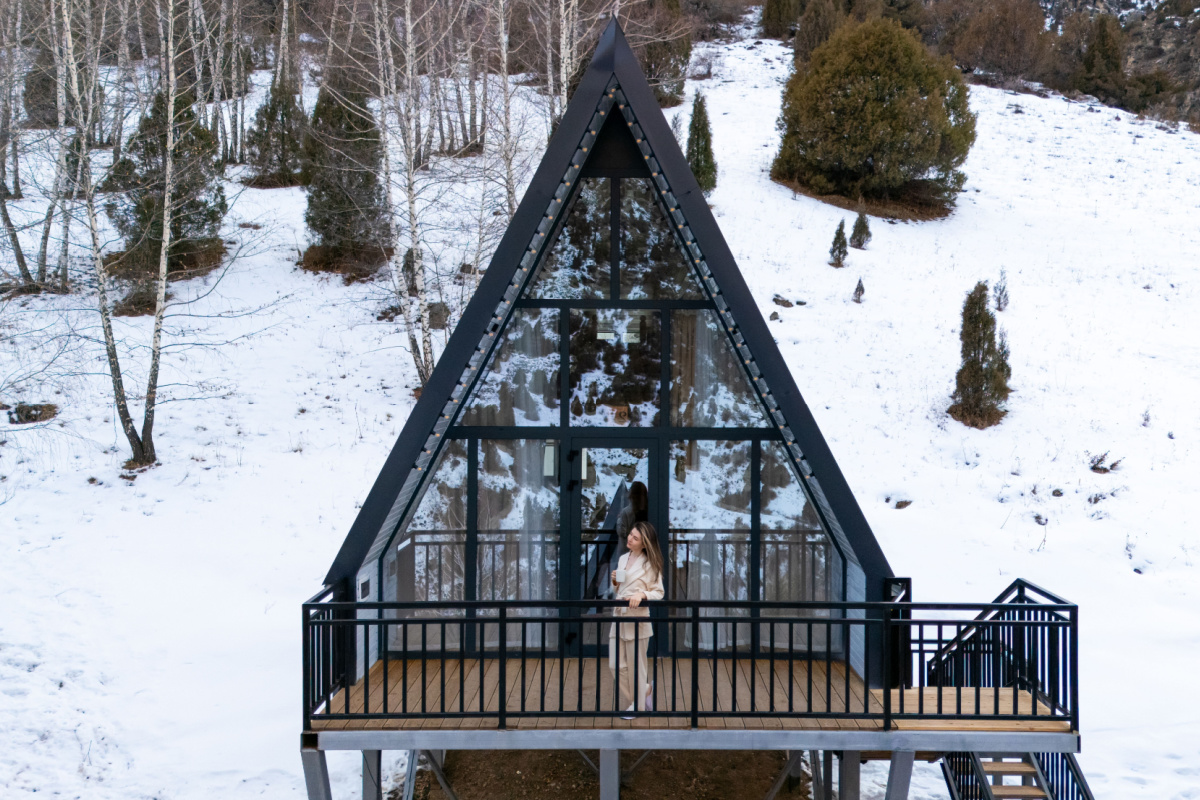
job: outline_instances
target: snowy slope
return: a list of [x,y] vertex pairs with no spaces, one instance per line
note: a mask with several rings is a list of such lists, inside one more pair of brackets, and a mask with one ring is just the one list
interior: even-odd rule
[[[1083,765],[1099,798],[1200,798],[1200,693],[1186,691],[1200,644],[1195,537],[1187,534],[1200,431],[1192,399],[1200,389],[1194,273],[1200,265],[1200,138],[1085,104],[973,88],[980,137],[966,166],[967,190],[950,219],[915,225],[872,220],[874,240],[841,271],[825,265],[836,222],[851,215],[776,187],[767,177],[788,50],[776,43],[747,40],[697,48],[714,55],[715,78],[687,85],[707,94],[721,176],[711,203],[764,314],[779,311],[776,338],[897,573],[912,576],[918,600],[986,601],[1021,575],[1082,605]],[[108,408],[102,374],[63,383],[63,425],[32,432],[0,426],[0,564],[0,795],[98,798],[299,798],[299,603],[315,589],[412,405],[412,368],[394,324],[376,321],[382,292],[298,272],[295,246],[304,242],[302,193],[281,190],[241,194],[229,220],[270,223],[253,236],[261,252],[236,264],[201,310],[205,313],[266,307],[246,317],[194,320],[215,340],[240,338],[230,345],[171,356],[174,379],[205,382],[204,399],[164,406],[158,423],[162,465],[129,482],[118,478],[126,447]],[[1015,391],[1005,423],[984,433],[964,428],[943,415],[957,363],[957,324],[963,295],[979,279],[993,279],[1005,267],[1013,304],[999,319],[1010,335]],[[73,298],[38,298],[4,311],[14,325],[25,326],[78,305]],[[336,793],[354,792],[358,765],[348,754],[331,760]],[[921,769],[913,797],[944,798],[940,773]],[[1089,472],[1086,454],[1107,452],[1121,467],[1107,476]],[[784,310],[770,302],[776,292],[808,304]],[[867,291],[861,307],[849,299],[860,276]],[[100,371],[95,350],[76,356]]]

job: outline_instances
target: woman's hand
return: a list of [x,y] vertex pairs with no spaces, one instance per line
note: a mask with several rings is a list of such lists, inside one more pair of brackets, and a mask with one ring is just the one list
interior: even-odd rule
[[615,586],[620,586],[616,578],[617,574],[615,570],[613,570],[610,575],[610,579],[611,583]]
[[646,598],[646,594],[643,592],[637,592],[629,598],[629,607],[634,608],[639,607],[642,601]]

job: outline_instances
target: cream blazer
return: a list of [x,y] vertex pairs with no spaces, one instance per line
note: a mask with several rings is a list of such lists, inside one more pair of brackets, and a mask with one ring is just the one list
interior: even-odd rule
[[[626,570],[626,581],[618,586],[617,599],[627,599],[639,592],[644,592],[647,600],[661,600],[664,596],[662,576],[652,572],[648,559],[643,555],[637,558],[631,569],[627,565],[633,553],[627,552],[618,557],[617,568]],[[642,641],[647,641],[653,634],[652,624],[644,622],[637,626],[630,624],[615,624],[610,630],[610,639],[615,638],[615,629],[620,627],[620,637],[624,640],[632,640],[636,637]],[[650,617],[649,609],[644,606],[633,608],[625,606],[613,608],[615,617]]]

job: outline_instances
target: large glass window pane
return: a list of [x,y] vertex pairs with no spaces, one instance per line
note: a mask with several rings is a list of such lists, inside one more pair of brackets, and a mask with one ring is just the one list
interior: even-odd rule
[[570,321],[570,423],[576,426],[604,426],[627,427],[652,426],[657,424],[661,375],[660,317],[658,312],[634,310],[572,310]]
[[546,426],[559,424],[559,379],[560,357],[559,312],[554,309],[519,309],[514,311],[488,367],[477,383],[463,413],[461,424],[501,426]]
[[[749,601],[751,443],[746,441],[689,440],[672,442],[670,449],[671,475],[669,487],[669,527],[668,558],[672,599],[706,601]],[[746,624],[710,622],[701,620],[698,645],[704,650],[719,650],[748,645],[750,627]],[[706,616],[732,616],[746,613],[744,609],[709,608],[701,613]],[[680,628],[683,648],[692,647],[691,632],[688,626],[672,626]]]
[[611,297],[611,181],[607,178],[583,178],[573,206],[569,211],[557,240],[545,257],[527,295],[534,299],[602,299]]
[[[464,599],[464,577],[467,507],[467,451],[464,441],[450,440],[445,443],[425,484],[414,512],[384,558],[385,598],[400,602],[460,601]],[[423,644],[420,626],[408,627],[408,647],[437,649],[443,646],[438,626],[427,626]],[[409,618],[433,618],[457,615],[449,610],[418,610],[388,615]],[[460,646],[458,627],[447,626],[445,648],[456,649]],[[401,629],[391,628],[391,650],[403,648]]]
[[621,297],[629,299],[700,299],[704,296],[700,285],[678,245],[671,224],[663,214],[650,179],[624,179],[621,183],[621,228],[620,232],[621,254],[620,281]]
[[[483,601],[554,599],[558,597],[560,504],[558,470],[558,442],[554,440],[526,439],[480,440],[478,468],[478,527],[477,576],[478,598]],[[529,624],[524,632],[524,643],[540,646],[542,627]],[[522,624],[510,624],[507,642],[519,646],[522,642]],[[497,646],[496,626],[484,626],[486,646]],[[545,616],[547,609],[522,609],[512,611],[513,615]],[[551,625],[545,629],[550,643],[557,638],[557,628]]]
[[769,422],[720,324],[715,311],[710,309],[672,311],[671,340],[671,423],[676,426],[699,427],[767,427]]
[[[841,600],[842,567],[841,558],[831,540],[822,528],[814,507],[809,501],[780,442],[763,442],[760,469],[761,542],[760,571],[763,600],[771,602],[837,602]],[[835,649],[840,641],[840,631],[817,624],[812,627],[812,643],[808,641],[807,626],[780,624],[761,625],[760,640],[762,648],[824,650],[832,643]],[[828,610],[763,609],[762,616],[777,616],[833,618]]]

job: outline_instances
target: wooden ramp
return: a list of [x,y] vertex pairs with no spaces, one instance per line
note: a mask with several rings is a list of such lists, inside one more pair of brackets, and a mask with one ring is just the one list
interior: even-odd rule
[[[615,686],[606,659],[588,658],[509,659],[504,664],[504,687],[498,659],[447,658],[443,660],[381,660],[347,692],[339,691],[311,720],[312,730],[496,729],[500,704],[503,700],[509,729],[691,728],[692,699],[691,660],[659,658],[650,663],[655,679],[655,710],[681,716],[640,716],[633,720],[591,715],[615,710]],[[883,690],[866,690],[860,677],[839,663],[776,660],[708,659],[698,662],[699,729],[755,729],[882,730]],[[1051,716],[1050,708],[1039,701],[1036,714],[1046,719],[1012,720],[988,719],[997,715],[1033,715],[1033,699],[1029,691],[1008,689],[931,688],[890,690],[894,728],[904,730],[1039,732],[1070,732],[1069,720]],[[364,714],[380,717],[331,718],[327,715]],[[910,718],[917,713],[940,718]]]

